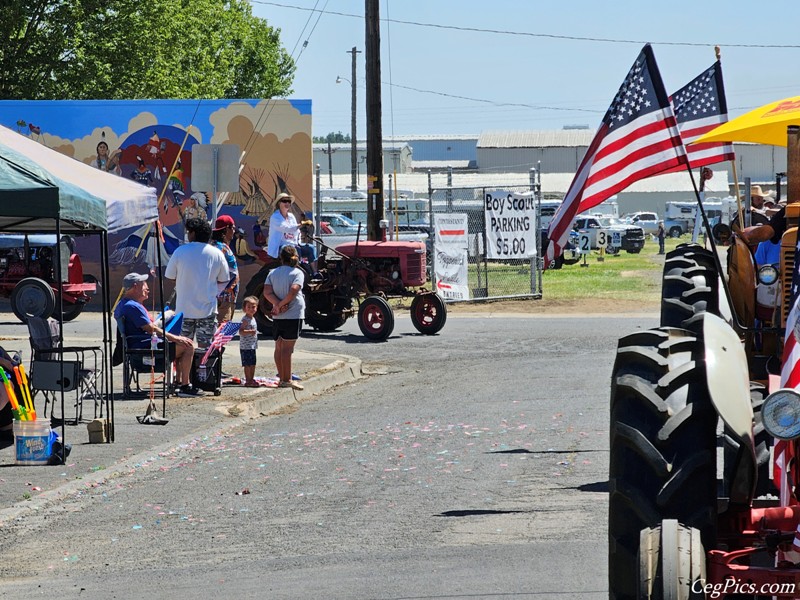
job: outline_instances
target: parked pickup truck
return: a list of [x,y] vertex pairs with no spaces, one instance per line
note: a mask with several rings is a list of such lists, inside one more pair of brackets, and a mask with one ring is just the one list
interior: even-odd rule
[[629,253],[640,253],[645,243],[644,230],[638,226],[626,224],[617,218],[602,216],[590,216],[586,217],[577,217],[573,229],[588,237],[590,249],[599,249],[602,241],[610,252],[615,253],[621,249]]
[[626,217],[624,221],[628,224],[637,226],[642,228],[645,234],[657,235],[659,218],[656,212],[636,212]]

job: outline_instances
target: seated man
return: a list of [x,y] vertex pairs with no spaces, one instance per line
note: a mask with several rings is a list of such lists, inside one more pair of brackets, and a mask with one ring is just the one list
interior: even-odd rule
[[115,319],[125,318],[125,334],[129,348],[145,349],[150,348],[150,341],[153,333],[169,342],[168,350],[169,360],[176,360],[176,380],[178,387],[177,395],[183,397],[200,397],[204,393],[190,384],[190,374],[194,351],[194,345],[191,339],[170,333],[157,326],[142,303],[149,297],[149,288],[147,282],[149,276],[145,274],[130,273],[123,278],[124,293],[114,312]]

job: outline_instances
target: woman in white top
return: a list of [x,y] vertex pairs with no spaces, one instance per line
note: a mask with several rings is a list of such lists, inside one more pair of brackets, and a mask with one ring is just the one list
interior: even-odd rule
[[[270,218],[267,254],[277,260],[280,255],[280,249],[286,245],[295,246],[298,254],[309,262],[314,273],[317,271],[317,254],[314,245],[301,243],[300,226],[290,209],[293,199],[289,194],[281,193],[277,197],[275,210]],[[308,224],[304,220],[303,224]]]

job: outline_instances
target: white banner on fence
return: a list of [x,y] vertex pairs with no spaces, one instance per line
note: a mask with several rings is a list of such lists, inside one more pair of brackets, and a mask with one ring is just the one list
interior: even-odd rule
[[466,247],[460,247],[455,244],[442,244],[435,246],[434,268],[436,279],[436,291],[444,300],[469,300],[468,273],[468,256]]
[[468,242],[467,234],[468,232],[468,218],[466,213],[450,213],[444,214],[439,213],[434,214],[435,236],[435,244],[438,246],[442,244],[450,244],[455,245],[460,248],[467,248]]
[[488,259],[528,259],[536,254],[536,200],[532,192],[521,193],[502,190],[492,190],[485,193],[484,202]]

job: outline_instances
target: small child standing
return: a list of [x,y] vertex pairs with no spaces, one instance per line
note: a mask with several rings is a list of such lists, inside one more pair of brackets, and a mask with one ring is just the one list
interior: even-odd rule
[[242,307],[244,315],[241,319],[241,325],[239,330],[241,363],[244,369],[245,381],[245,386],[250,387],[258,387],[259,383],[255,381],[256,352],[258,341],[258,335],[255,315],[258,308],[258,299],[254,296],[248,296],[243,299]]

